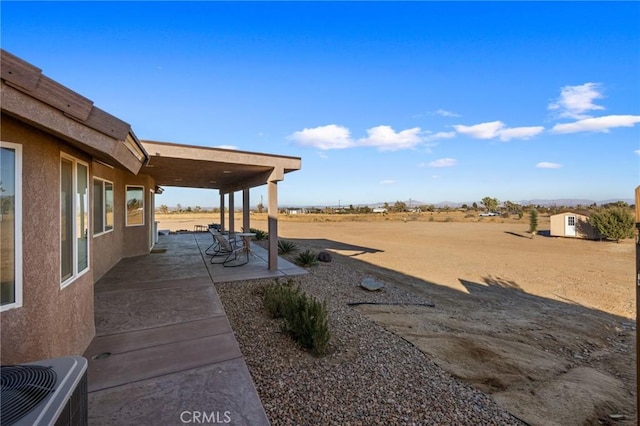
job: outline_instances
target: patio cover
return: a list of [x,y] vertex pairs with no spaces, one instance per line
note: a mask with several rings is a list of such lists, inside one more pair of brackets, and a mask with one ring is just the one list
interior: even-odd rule
[[[218,189],[220,196],[220,223],[224,224],[224,195],[229,194],[229,211],[234,211],[234,192],[243,190],[243,228],[249,228],[249,189],[266,184],[268,201],[268,232],[269,236],[268,253],[269,270],[278,269],[277,228],[278,204],[277,199],[277,182],[284,180],[284,174],[301,169],[301,159],[297,157],[282,156],[260,153],[151,141],[141,141],[142,145],[149,156],[149,160],[140,171],[153,177],[157,185],[196,188]],[[233,215],[229,215],[230,231],[233,231]]]
[[149,141],[142,141],[143,146],[149,155],[150,159],[148,164],[144,166],[142,172],[153,177],[157,185],[164,186],[217,189],[222,193],[229,193],[283,180],[284,174],[301,168],[301,158],[293,157],[198,146],[184,145],[172,143]]

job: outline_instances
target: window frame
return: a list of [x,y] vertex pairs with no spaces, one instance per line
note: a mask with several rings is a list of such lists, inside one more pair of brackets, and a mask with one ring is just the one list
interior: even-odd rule
[[14,301],[0,306],[0,312],[4,312],[12,309],[21,308],[23,305],[23,248],[22,233],[23,225],[22,221],[23,208],[22,204],[23,200],[23,145],[10,142],[0,141],[0,147],[14,150],[15,154],[15,169],[14,182],[15,186],[14,205]]
[[113,218],[113,222],[111,228],[107,230],[107,209],[106,184],[111,184],[112,200],[114,200],[114,204],[112,207],[113,213],[115,216],[115,187],[113,182],[103,178],[97,177],[93,177],[93,186],[94,191],[93,196],[93,202],[92,204],[94,217],[96,213],[95,208],[96,193],[95,195],[95,182],[98,181],[101,183],[102,211],[102,229],[98,233],[95,228],[96,224],[95,219],[92,224],[93,226],[93,238],[97,237],[113,232],[115,225],[115,217]]
[[[125,227],[132,227],[145,226],[145,220],[146,210],[145,202],[146,194],[144,185],[126,185],[125,188]],[[129,219],[128,206],[129,190],[131,188],[136,188],[141,190],[142,196],[142,223],[129,224]]]
[[[67,279],[62,279],[62,224],[60,220],[59,224],[60,226],[58,234],[60,239],[59,242],[60,251],[59,260],[59,270],[60,288],[63,289],[91,270],[90,239],[87,234],[86,242],[87,246],[86,250],[87,266],[82,270],[78,270],[78,256],[77,213],[77,207],[76,198],[78,187],[78,165],[83,165],[86,169],[87,197],[89,197],[90,168],[88,162],[79,159],[71,155],[61,152],[60,154],[59,171],[60,181],[58,194],[60,195],[62,181],[62,161],[64,160],[72,162],[72,189],[73,199],[71,205],[71,216],[72,234],[71,238],[73,242],[72,249],[72,273]],[[92,206],[87,198],[87,230],[90,230],[92,226]],[[62,211],[62,197],[60,196],[59,215]]]

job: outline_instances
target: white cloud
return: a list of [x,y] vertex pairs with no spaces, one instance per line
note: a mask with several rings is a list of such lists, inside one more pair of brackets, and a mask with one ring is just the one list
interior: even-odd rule
[[544,131],[544,126],[534,126],[509,128],[501,121],[492,121],[469,126],[463,125],[453,125],[454,129],[460,134],[464,134],[470,137],[478,139],[491,139],[498,138],[502,141],[509,141],[512,139],[529,139]]
[[640,156],[640,148],[639,150],[635,150],[634,153],[639,156]]
[[589,82],[582,85],[574,86],[565,86],[561,88],[560,96],[555,102],[548,104],[548,110],[557,111],[559,117],[563,117],[577,119],[582,119],[590,117],[587,112],[595,110],[602,110],[605,108],[592,102],[596,99],[600,99],[604,97],[601,92],[601,84]]
[[640,116],[628,115],[610,115],[593,118],[587,118],[571,123],[558,124],[553,127],[552,132],[557,133],[595,132],[603,132],[607,133],[611,128],[624,127],[633,127],[635,124],[640,123]]
[[430,134],[424,137],[425,142],[426,141],[432,141],[442,139],[448,139],[453,138],[456,136],[456,132],[452,131],[450,132],[438,132],[434,134]]
[[350,132],[346,127],[330,124],[331,125],[321,126],[314,128],[306,128],[301,131],[298,131],[289,136],[289,139],[294,140],[298,145],[314,147],[322,150],[335,149],[342,149],[352,147],[355,142],[351,139]]
[[382,151],[393,151],[413,148],[422,142],[421,131],[419,127],[396,132],[389,126],[382,125],[367,130],[368,137],[360,139],[356,142],[360,146],[373,146]]
[[557,163],[549,162],[540,162],[536,164],[537,169],[538,168],[549,169],[555,169],[563,167],[563,165]]
[[474,125],[470,126],[462,125],[453,125],[454,129],[459,133],[467,135],[474,138],[481,139],[492,139],[498,136],[501,130],[505,128],[505,124],[500,121],[494,121],[492,122],[487,122]]
[[394,180],[384,180],[379,183],[382,185],[390,185],[398,183],[398,181]]
[[214,148],[230,150],[238,150],[240,149],[236,146],[232,145],[216,145],[218,146],[214,146]]
[[500,131],[499,136],[501,141],[508,141],[512,139],[523,139],[527,140],[534,136],[535,136],[544,131],[544,126],[530,126],[528,127],[524,127],[508,128]]
[[434,114],[444,117],[460,117],[460,115],[456,113],[452,112],[442,109],[438,109]]
[[[356,140],[353,139],[348,128],[333,124],[321,126],[314,128],[306,128],[301,131],[297,131],[288,137],[299,145],[313,147],[323,150],[350,148],[360,146],[366,146],[375,147],[382,151],[393,151],[414,148],[426,140],[423,136],[419,127],[404,130],[397,132],[390,126],[383,125],[371,128],[367,130],[367,137]],[[451,136],[443,132],[433,136],[440,138],[450,137]]]
[[435,168],[449,167],[456,166],[457,164],[457,160],[452,158],[443,158],[441,159],[435,160],[427,164],[428,167],[437,167]]

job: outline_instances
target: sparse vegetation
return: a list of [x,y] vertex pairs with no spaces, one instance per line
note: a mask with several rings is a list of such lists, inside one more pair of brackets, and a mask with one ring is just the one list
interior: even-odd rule
[[531,238],[533,238],[537,231],[538,225],[538,211],[534,208],[530,210],[529,231],[530,235],[531,233]]
[[266,288],[264,299],[265,306],[274,318],[282,318],[284,322],[284,328],[289,333],[304,347],[318,355],[325,354],[330,338],[330,334],[326,302],[321,302],[311,296],[307,296],[290,278],[285,284],[281,284],[277,281]]
[[278,243],[278,253],[281,254],[287,254],[292,253],[298,250],[298,249],[297,245],[293,242],[285,240],[279,240]]
[[628,208],[621,206],[616,207],[601,209],[591,214],[589,221],[594,228],[605,238],[619,242],[623,239],[633,237],[634,233],[634,218]]
[[487,196],[482,199],[481,202],[484,205],[488,212],[495,212],[497,209],[499,203],[497,199],[498,198],[492,198]]
[[296,256],[295,261],[297,265],[304,266],[315,266],[318,262],[316,253],[312,251],[307,249]]
[[259,241],[262,240],[264,240],[268,238],[268,233],[265,231],[259,229],[251,228],[250,228],[249,232],[254,233],[256,234],[255,239]]

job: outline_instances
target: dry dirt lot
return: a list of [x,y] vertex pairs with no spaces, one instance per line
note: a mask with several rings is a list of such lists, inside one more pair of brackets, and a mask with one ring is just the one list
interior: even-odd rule
[[[279,224],[279,236],[315,250],[327,250],[354,260],[354,266],[393,285],[405,288],[432,300],[436,307],[362,305],[358,308],[362,313],[414,344],[453,375],[488,393],[507,410],[531,424],[580,424],[593,422],[635,424],[635,274],[634,241],[628,240],[620,243],[576,240],[539,235],[530,240],[527,221],[493,219],[478,223],[477,219],[446,222],[439,216],[431,223],[424,214],[418,218],[377,218],[373,221],[335,221],[331,218],[311,221],[300,218],[282,218]],[[195,223],[180,222],[178,226],[160,218],[160,229],[191,229]],[[266,221],[254,216],[250,227],[267,230]],[[540,230],[548,229],[548,220],[542,219]]]

